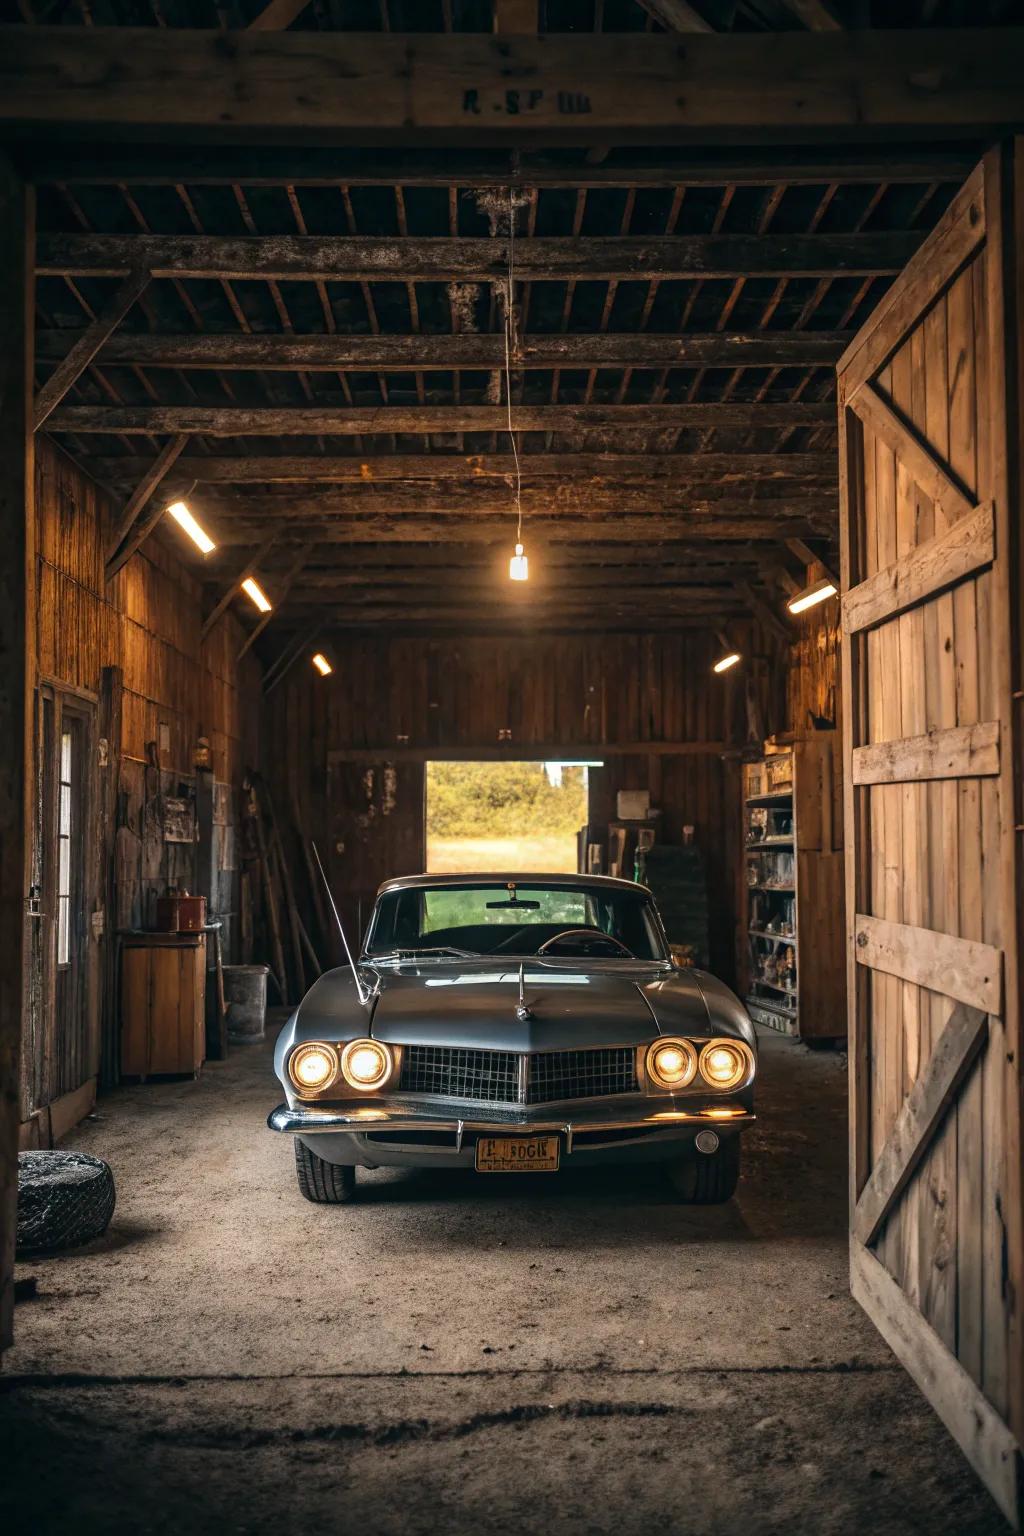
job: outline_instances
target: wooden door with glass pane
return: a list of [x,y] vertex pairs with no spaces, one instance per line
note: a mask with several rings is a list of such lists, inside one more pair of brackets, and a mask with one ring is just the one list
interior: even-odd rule
[[1016,145],[988,154],[842,359],[839,368],[843,566],[843,665],[851,1114],[851,1280],[854,1293],[940,1415],[1011,1522],[1020,1526],[1024,1375],[1021,1335],[1022,1267],[1020,991],[1021,426],[1019,413],[1021,172]]
[[36,1040],[34,1080],[30,1086],[32,1112],[74,1091],[96,1073],[89,992],[89,889],[92,873],[90,854],[89,772],[94,712],[90,701],[44,686],[39,696],[39,761],[35,865],[42,914],[36,948],[31,1031]]

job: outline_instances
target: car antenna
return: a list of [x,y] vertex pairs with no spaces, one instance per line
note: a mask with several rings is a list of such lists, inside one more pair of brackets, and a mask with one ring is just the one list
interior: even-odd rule
[[521,962],[519,970],[519,997],[516,1009],[516,1017],[521,1022],[527,1022],[534,1017],[525,999],[525,962]]
[[352,972],[360,1002],[365,1008],[372,995],[371,991],[363,982],[358,972],[336,904],[320,858],[316,843],[312,841],[311,846],[344,947],[347,959]]

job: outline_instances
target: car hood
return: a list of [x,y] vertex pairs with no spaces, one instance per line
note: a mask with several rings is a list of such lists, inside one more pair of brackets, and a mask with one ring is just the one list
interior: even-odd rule
[[673,982],[672,1031],[706,1034],[709,1019],[700,986],[682,973],[670,973],[662,966],[633,967],[530,960],[521,968],[525,1012],[520,1016],[520,965],[490,961],[412,964],[377,968],[378,993],[373,1011],[371,1032],[375,1037],[394,1044],[443,1044],[521,1052],[589,1046],[642,1044],[664,1031],[653,1001],[669,980]]

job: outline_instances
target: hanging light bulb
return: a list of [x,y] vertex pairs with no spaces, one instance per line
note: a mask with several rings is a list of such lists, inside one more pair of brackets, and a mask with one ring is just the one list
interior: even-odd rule
[[333,667],[325,655],[321,652],[317,652],[312,656],[311,660],[313,666],[322,677],[330,676],[333,671]]
[[516,478],[515,495],[517,523],[515,551],[509,562],[509,577],[511,581],[526,582],[529,578],[529,565],[522,539],[521,470],[516,435],[513,427],[511,389],[511,344],[514,289],[514,230],[515,214],[512,189],[510,185],[509,192],[509,259],[505,319],[505,377],[508,429],[514,461]]
[[719,674],[728,670],[738,663],[741,659],[740,653],[732,652],[723,657],[713,665],[713,671]]
[[528,558],[524,552],[524,545],[518,541],[515,546],[515,552],[509,563],[509,576],[511,580],[523,582],[528,581],[529,571],[529,565]]

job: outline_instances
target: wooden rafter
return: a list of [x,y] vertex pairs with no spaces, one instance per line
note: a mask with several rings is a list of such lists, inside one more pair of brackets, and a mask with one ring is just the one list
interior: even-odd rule
[[668,31],[691,33],[710,33],[715,30],[712,26],[688,0],[638,0],[638,5]]
[[227,610],[237,595],[243,582],[255,574],[260,565],[272,548],[278,537],[278,531],[275,527],[266,537],[245,562],[235,578],[227,586],[204,621],[199,638],[205,639],[212,629]]
[[[502,406],[391,406],[353,409],[312,407],[96,406],[61,407],[52,414],[49,425],[54,432],[148,435],[169,433],[219,437],[349,435],[506,430],[506,412]],[[667,428],[704,427],[772,428],[833,423],[835,408],[827,404],[766,404],[686,402],[682,404],[589,406],[517,406],[516,430],[563,432],[600,429],[653,433]]]
[[[501,367],[504,360],[504,336],[457,332],[450,334],[414,335],[268,334],[114,334],[103,345],[102,362],[164,368],[329,371],[490,369]],[[689,366],[750,367],[831,366],[849,342],[850,333],[811,332],[743,334],[724,331],[707,334],[540,334],[519,337],[515,361],[516,369]],[[42,361],[62,361],[89,331],[47,330],[37,336],[36,356]]]
[[105,580],[110,581],[142,544],[163,513],[163,504],[147,514],[147,507],[165,477],[188,443],[188,434],[180,433],[166,443],[126,503],[109,545]]
[[978,161],[971,146],[886,146],[880,150],[862,142],[851,148],[800,146],[703,151],[689,146],[684,155],[668,150],[654,156],[632,151],[617,160],[564,160],[541,151],[488,152],[423,149],[347,151],[306,144],[300,148],[263,146],[256,150],[224,145],[134,145],[122,139],[98,149],[92,144],[34,142],[22,151],[37,181],[65,185],[209,186],[244,183],[248,187],[418,187],[479,189],[494,187],[584,189],[601,187],[680,188],[732,185],[743,186],[930,183],[961,183]]
[[276,584],[274,607],[268,612],[263,614],[248,635],[239,650],[237,656],[238,662],[242,659],[262,633],[280,612],[289,595],[294,584],[306,566],[313,548],[312,544],[304,544],[298,551],[290,568]]
[[40,428],[111,337],[119,324],[144,291],[150,280],[148,270],[129,273],[107,305],[85,330],[77,333],[70,348],[61,359],[53,373],[36,395],[34,416],[36,431]]
[[[502,238],[405,237],[278,235],[217,236],[107,235],[80,233],[41,235],[38,244],[37,270],[41,276],[84,275],[118,277],[141,265],[159,277],[248,279],[259,278],[277,281],[504,281],[508,264],[507,242]],[[763,235],[740,233],[680,234],[649,239],[635,236],[543,237],[519,241],[516,250],[517,275],[524,281],[759,276],[895,275],[919,246],[922,236],[912,231],[851,234]]]
[[277,32],[286,30],[306,8],[311,0],[268,0],[267,4],[248,24],[247,30],[251,32]]
[[[731,484],[738,489],[755,483],[811,481],[833,487],[837,478],[836,457],[829,453],[627,453],[581,451],[521,454],[523,481],[565,479],[581,485],[594,479],[604,486],[669,482],[674,486]],[[493,479],[507,484],[516,474],[512,454],[431,454],[241,455],[229,457],[190,455],[177,461],[174,478],[205,483],[306,483],[371,485],[419,481],[457,481],[472,484]],[[98,475],[106,482],[139,479],[148,463],[134,456],[94,460]],[[809,561],[818,559],[808,550]]]

